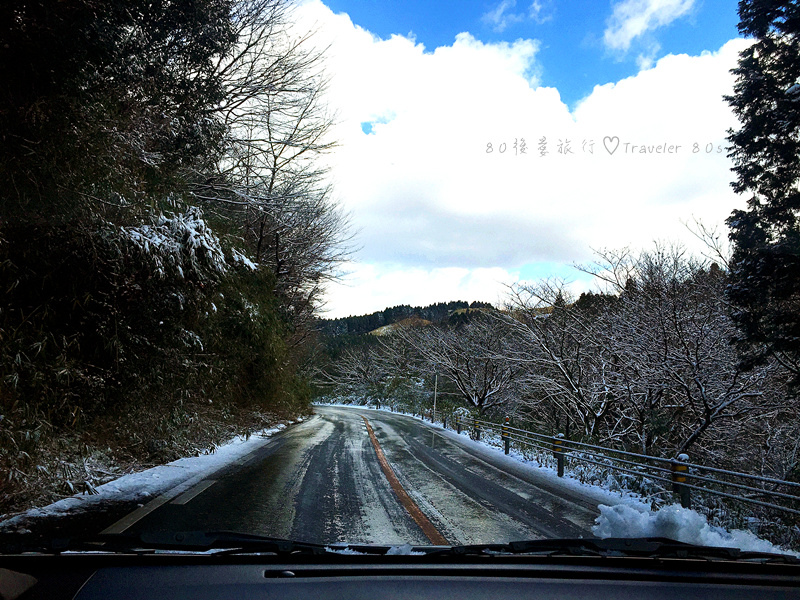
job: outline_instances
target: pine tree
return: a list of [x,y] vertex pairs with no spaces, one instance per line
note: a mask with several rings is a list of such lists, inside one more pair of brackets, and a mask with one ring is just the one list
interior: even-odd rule
[[772,355],[790,371],[794,385],[800,384],[800,223],[797,218],[800,207],[800,36],[800,7],[796,1],[760,0],[740,0],[739,5],[740,33],[753,39],[753,43],[741,53],[738,66],[733,72],[737,77],[733,95],[726,98],[741,124],[737,131],[728,131],[736,181],[731,184],[737,193],[749,195],[746,210],[735,210],[727,220],[734,248],[728,296],[734,307],[734,316],[739,332],[735,342],[742,354],[745,367],[754,366]]

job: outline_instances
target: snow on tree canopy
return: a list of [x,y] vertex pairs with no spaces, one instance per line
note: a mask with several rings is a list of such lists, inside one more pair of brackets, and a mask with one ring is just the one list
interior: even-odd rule
[[258,265],[251,260],[236,248],[232,248],[231,254],[234,264],[240,264],[251,270],[256,270]]
[[[165,277],[167,269],[172,269],[181,279],[187,275],[187,270],[201,276],[208,272],[219,274],[226,273],[230,265],[227,261],[218,237],[203,219],[201,209],[191,206],[185,213],[169,216],[161,215],[151,224],[145,224],[133,227],[122,227],[122,234],[130,240],[153,260],[156,272],[161,277]],[[241,252],[233,248],[230,262],[253,270],[258,267]]]

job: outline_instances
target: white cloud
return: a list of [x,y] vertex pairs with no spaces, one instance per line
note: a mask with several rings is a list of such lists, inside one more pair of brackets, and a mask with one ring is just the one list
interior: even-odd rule
[[627,51],[634,40],[641,37],[651,31],[670,24],[677,19],[686,16],[694,6],[694,0],[622,0],[614,5],[612,14],[608,21],[604,36],[604,42],[607,48],[616,51]]
[[652,44],[648,47],[646,52],[640,53],[637,57],[636,62],[637,66],[640,71],[652,68],[655,64],[657,55],[660,49],[660,44]]
[[483,15],[482,20],[491,25],[496,32],[502,32],[510,25],[524,21],[525,17],[523,14],[515,13],[514,10],[516,6],[516,0],[502,0],[497,6]]
[[471,269],[455,267],[430,269],[412,268],[403,265],[379,264],[355,264],[347,284],[332,286],[327,296],[330,312],[327,316],[331,318],[371,313],[388,307],[406,304],[413,306],[423,306],[438,302],[446,302],[454,300],[481,301],[499,304],[504,297],[509,285],[518,281],[518,276],[499,267]]
[[529,5],[528,14],[529,18],[538,24],[542,24],[552,20],[553,19],[554,11],[553,0],[535,0]]
[[[747,41],[735,40],[701,56],[668,55],[635,76],[595,88],[571,113],[554,88],[538,87],[537,42],[531,39],[499,44],[484,43],[463,32],[450,45],[430,51],[402,35],[382,41],[314,0],[300,8],[306,24],[319,24],[318,45],[327,46],[331,106],[340,114],[335,133],[341,145],[330,158],[336,194],[362,232],[352,287],[331,289],[331,315],[373,311],[398,303],[421,304],[450,299],[496,301],[497,281],[514,280],[522,266],[545,262],[562,265],[592,260],[592,248],[649,247],[653,240],[678,240],[697,245],[682,223],[696,217],[711,225],[720,224],[741,201],[730,190],[730,163],[722,150],[727,129],[737,122],[721,96],[732,91],[733,77],[729,72]],[[557,152],[557,142],[569,140],[573,154],[565,156]],[[528,154],[515,156],[513,145],[525,138]],[[538,157],[538,141],[545,136],[550,155]],[[611,156],[602,142],[616,139],[617,149]],[[362,132],[363,122],[372,123],[372,134]]]
[[527,13],[515,11],[517,2],[514,0],[501,0],[494,8],[486,12],[482,17],[483,22],[491,25],[494,31],[499,33],[504,31],[510,26],[530,20],[538,24],[542,24],[552,19],[552,0],[533,0],[528,8]]

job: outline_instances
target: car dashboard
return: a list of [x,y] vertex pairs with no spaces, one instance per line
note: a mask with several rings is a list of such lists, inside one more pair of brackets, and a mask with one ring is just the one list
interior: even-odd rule
[[[7,600],[71,599],[80,600],[184,600],[251,599],[302,600],[317,599],[376,600],[497,600],[508,597],[516,600],[629,599],[660,600],[670,598],[693,600],[755,598],[762,600],[800,598],[800,566],[795,564],[751,563],[689,559],[655,559],[649,558],[488,556],[438,559],[426,556],[363,556],[355,555],[286,557],[271,555],[197,555],[175,554],[117,555],[78,553],[46,556],[33,555],[7,556],[0,560],[0,598]],[[18,574],[33,585],[23,592],[8,586]]]

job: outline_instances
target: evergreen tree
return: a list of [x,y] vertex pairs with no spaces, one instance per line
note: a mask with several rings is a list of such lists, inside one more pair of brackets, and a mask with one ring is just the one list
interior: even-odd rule
[[233,50],[236,40],[230,0],[196,0],[191,2],[151,1],[145,5],[129,0],[77,0],[70,2],[7,0],[0,5],[0,154],[0,197],[3,217],[17,217],[39,213],[49,219],[111,204],[129,205],[180,192],[187,174],[205,170],[219,158],[225,130],[221,117],[213,112],[225,93],[216,63]]
[[738,194],[748,194],[747,210],[735,210],[727,220],[734,248],[728,296],[735,308],[734,317],[740,331],[735,341],[742,354],[745,366],[752,366],[773,355],[790,371],[795,384],[800,383],[800,224],[797,219],[800,206],[800,64],[800,7],[796,1],[780,0],[741,0],[739,4],[739,32],[755,41],[740,54],[739,65],[733,72],[737,77],[733,95],[726,98],[742,125],[737,131],[729,130],[730,152],[737,180],[731,185]]

